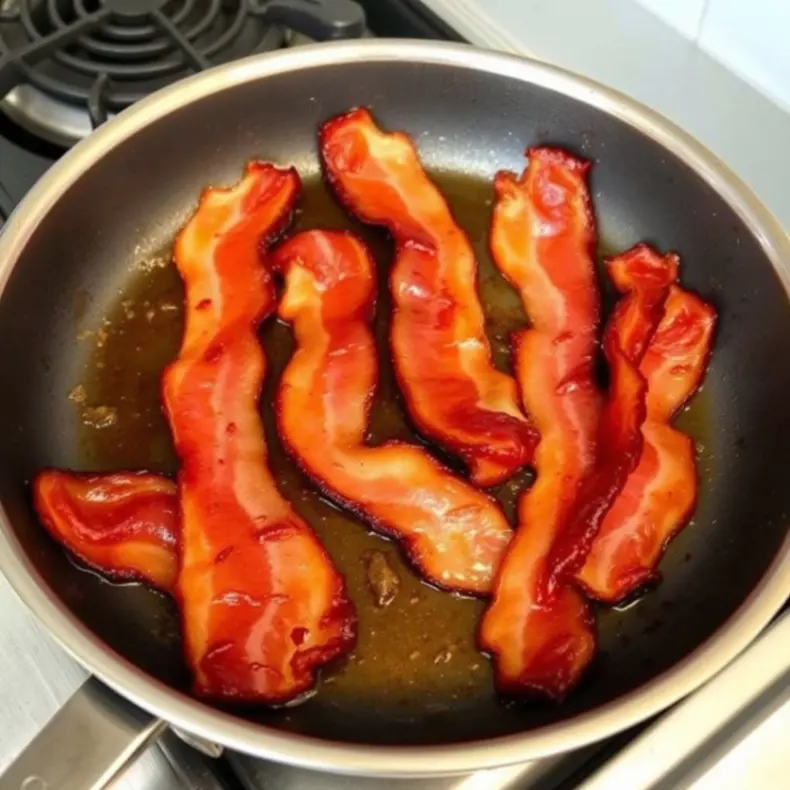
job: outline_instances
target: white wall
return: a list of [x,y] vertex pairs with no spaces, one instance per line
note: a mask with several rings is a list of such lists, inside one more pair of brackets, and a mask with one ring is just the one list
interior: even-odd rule
[[768,96],[790,110],[790,0],[636,0],[656,14]]
[[[451,0],[421,0],[471,42],[482,47],[524,54],[566,67],[634,97],[683,127],[723,160],[752,187],[790,232],[790,157],[785,155],[790,138],[790,113],[715,58],[699,49],[693,36],[684,36],[646,8],[647,0]],[[662,0],[662,8],[683,9],[688,3],[697,5],[700,0]],[[760,0],[735,0],[755,6]],[[769,158],[766,152],[781,152]],[[774,0],[782,5],[790,0]]]

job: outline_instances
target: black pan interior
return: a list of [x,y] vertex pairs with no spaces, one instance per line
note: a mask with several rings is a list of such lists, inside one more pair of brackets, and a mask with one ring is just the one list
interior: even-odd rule
[[[492,695],[487,663],[471,651],[471,627],[480,604],[453,600],[407,579],[396,609],[381,614],[362,602],[360,653],[307,703],[288,711],[241,714],[270,725],[335,739],[369,742],[446,742],[520,731],[574,716],[627,693],[675,664],[715,631],[754,588],[785,536],[790,495],[785,471],[790,465],[789,366],[782,364],[790,336],[790,311],[786,294],[757,243],[730,208],[691,170],[642,134],[601,112],[542,88],[499,77],[436,65],[356,63],[281,75],[232,89],[149,125],[81,177],[33,235],[0,300],[0,495],[16,532],[45,579],[72,610],[114,648],[168,683],[185,688],[175,613],[169,601],[139,588],[109,586],[74,566],[37,525],[29,504],[29,479],[43,466],[83,469],[145,466],[172,472],[172,455],[157,404],[157,374],[178,346],[180,285],[167,263],[166,249],[205,185],[234,182],[246,160],[256,157],[298,166],[309,187],[299,224],[356,227],[331,205],[319,182],[315,130],[321,120],[356,105],[370,105],[383,125],[412,133],[428,166],[448,189],[459,218],[472,235],[482,259],[481,287],[492,317],[491,334],[502,358],[507,332],[522,321],[515,298],[491,270],[484,251],[491,177],[498,168],[521,169],[525,145],[560,144],[595,161],[591,182],[599,223],[602,255],[644,240],[682,254],[684,283],[718,306],[721,321],[706,386],[684,421],[699,441],[700,501],[693,525],[673,544],[662,566],[666,581],[625,611],[600,611],[600,655],[580,687],[563,705],[503,704]],[[288,496],[325,537],[360,603],[367,594],[359,556],[366,548],[397,552],[319,500],[281,455],[270,427],[273,460]],[[412,435],[397,411],[386,366],[372,436]],[[276,371],[288,357],[290,334],[273,323],[262,334]],[[117,409],[118,424],[103,430],[84,426],[85,406],[109,405]],[[364,230],[385,272],[390,248],[382,233]],[[386,320],[386,295],[381,296],[379,322]],[[262,403],[267,421],[271,379]],[[82,383],[91,403],[79,402]],[[444,664],[443,645],[454,655]]]

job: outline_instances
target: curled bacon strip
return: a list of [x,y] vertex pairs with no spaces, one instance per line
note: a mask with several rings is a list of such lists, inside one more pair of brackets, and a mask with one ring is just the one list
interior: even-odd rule
[[480,645],[495,656],[497,685],[503,693],[529,693],[561,699],[576,682],[596,650],[591,613],[583,597],[570,585],[553,581],[549,556],[572,510],[579,485],[593,467],[600,400],[593,373],[600,308],[593,259],[596,231],[585,178],[589,165],[559,149],[539,148],[528,151],[529,166],[521,178],[503,171],[495,177],[496,198],[491,233],[491,248],[496,265],[520,293],[532,326],[516,339],[515,366],[525,406],[537,424],[541,439],[535,454],[536,482],[520,499],[517,531],[497,575],[492,602],[481,621]]
[[376,351],[370,326],[375,296],[375,270],[365,246],[351,235],[327,231],[311,231],[297,235],[275,251],[276,266],[286,275],[286,288],[279,307],[280,318],[293,324],[298,347],[281,380],[277,403],[278,428],[283,441],[302,468],[332,498],[364,518],[373,527],[398,539],[421,574],[439,587],[472,594],[489,593],[494,572],[512,533],[503,515],[492,499],[450,473],[421,448],[394,441],[374,448],[364,445],[368,419],[378,373]]
[[532,424],[521,412],[514,380],[493,367],[490,347],[484,331],[484,316],[476,291],[477,265],[469,240],[457,225],[441,193],[425,174],[412,141],[404,133],[384,133],[378,128],[367,110],[359,109],[325,123],[320,133],[320,146],[327,178],[349,210],[365,222],[387,226],[396,241],[396,258],[390,281],[394,304],[391,343],[396,371],[411,417],[420,431],[466,461],[474,483],[486,486],[503,481],[531,460],[538,437]]
[[275,309],[275,294],[271,275],[265,264],[265,246],[286,225],[301,188],[297,172],[251,162],[241,182],[229,189],[207,189],[196,212],[177,238],[175,260],[186,287],[186,329],[178,358],[164,373],[164,402],[182,467],[179,478],[182,516],[181,563],[177,591],[181,606],[186,649],[196,694],[216,699],[284,703],[311,688],[315,668],[352,648],[355,636],[355,616],[342,579],[314,533],[279,494],[266,463],[266,446],[257,403],[266,362],[255,332],[260,321]]
[[142,581],[167,593],[173,591],[177,574],[177,554],[178,506],[176,486],[166,478],[146,473],[119,473],[99,475],[81,475],[46,469],[36,477],[33,484],[34,505],[41,521],[53,538],[86,564],[111,579],[119,581]]
[[641,362],[640,370],[647,382],[647,417],[642,426],[644,445],[639,463],[606,517],[584,565],[576,578],[586,591],[595,598],[611,603],[624,599],[643,585],[658,579],[657,565],[669,542],[687,522],[695,509],[697,486],[693,440],[670,426],[670,420],[700,386],[707,365],[716,321],[716,310],[691,293],[673,285],[667,299],[663,318]]
[[604,332],[603,347],[610,371],[610,383],[598,431],[595,466],[581,486],[568,524],[562,529],[552,549],[550,563],[555,574],[571,576],[581,568],[606,515],[639,461],[643,444],[641,426],[645,419],[647,386],[638,366],[658,326],[670,286],[677,278],[678,259],[672,254],[662,256],[646,245],[640,244],[606,262],[607,273],[618,291],[624,295],[617,304]]

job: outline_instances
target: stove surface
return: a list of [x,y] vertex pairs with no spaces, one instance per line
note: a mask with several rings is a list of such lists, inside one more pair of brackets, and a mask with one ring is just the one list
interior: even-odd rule
[[[775,706],[775,685],[790,687],[781,656],[787,656],[790,622],[784,622],[780,644],[757,643],[766,654],[749,652],[702,692],[676,708],[625,749],[635,733],[559,758],[469,775],[427,780],[380,780],[330,776],[231,753],[214,762],[168,733],[158,748],[152,749],[112,786],[124,790],[264,790],[417,790],[568,790],[572,787],[603,788],[691,787],[692,780],[677,773],[680,760],[685,767],[698,764],[700,743],[711,752],[725,741],[730,750],[733,736],[747,730],[739,717],[748,713],[750,722],[765,708],[765,719]],[[0,576],[0,673],[0,773],[87,677],[83,669],[62,652],[30,618]],[[82,132],[41,137],[22,127],[17,113],[21,98],[0,102],[0,224],[42,174],[60,157],[68,144],[91,129],[84,98],[82,110],[75,104]],[[425,8],[419,0],[362,0],[373,35],[463,40],[459,33]],[[136,0],[110,0],[105,7],[127,15],[124,30],[137,32],[139,45],[159,39],[142,36],[139,15],[174,10],[176,3],[145,0],[142,10]],[[19,25],[20,2],[43,7],[41,0],[0,0],[0,53],[8,25]],[[110,113],[122,107],[124,95],[113,77],[100,94]],[[748,686],[759,682],[771,691],[763,707],[756,706],[756,692]],[[294,45],[304,39],[279,26],[280,45]],[[89,15],[100,8],[98,0],[72,0]],[[95,38],[103,58],[110,52],[100,48],[113,39],[106,31]],[[70,8],[71,0],[52,0],[46,8]],[[183,0],[183,7],[205,5],[208,0]],[[272,42],[261,26],[254,29],[261,41]],[[239,8],[230,0],[221,5],[227,19],[228,9]],[[781,749],[779,738],[771,742],[773,753]],[[591,770],[603,763],[601,770],[586,781]],[[7,84],[0,75],[0,97]],[[770,781],[742,786],[771,786]],[[731,780],[738,775],[727,765]],[[722,787],[721,779],[711,786]],[[616,751],[618,758],[607,760]]]

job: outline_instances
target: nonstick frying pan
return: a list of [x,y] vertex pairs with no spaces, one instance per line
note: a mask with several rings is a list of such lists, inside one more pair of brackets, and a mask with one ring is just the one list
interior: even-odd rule
[[[22,599],[62,645],[118,694],[184,732],[254,755],[341,773],[412,776],[484,769],[569,750],[621,730],[655,713],[700,685],[748,644],[790,596],[790,490],[785,477],[790,464],[790,366],[783,363],[790,338],[790,245],[781,228],[723,165],[664,119],[620,95],[554,67],[456,45],[377,40],[307,47],[229,64],[178,84],[132,107],[70,152],[44,177],[13,216],[0,237],[0,405],[1,567]],[[390,248],[384,236],[351,223],[321,189],[316,140],[318,123],[355,105],[369,105],[383,126],[411,133],[482,256],[480,285],[498,349],[523,321],[514,296],[484,260],[491,178],[498,168],[522,169],[525,146],[550,142],[593,160],[591,187],[599,222],[602,255],[644,240],[682,254],[683,282],[716,305],[721,319],[705,388],[684,420],[699,442],[700,499],[694,523],[674,542],[663,564],[664,582],[625,611],[600,610],[600,654],[581,686],[562,705],[499,702],[492,693],[485,661],[475,662],[468,643],[481,604],[452,598],[419,585],[402,567],[401,607],[374,615],[366,605],[361,556],[366,549],[396,551],[311,494],[308,484],[282,459],[269,421],[273,462],[284,491],[326,540],[361,607],[359,657],[313,698],[295,708],[276,711],[220,710],[188,697],[172,604],[140,588],[109,586],[75,566],[42,530],[31,511],[28,481],[42,467],[106,469],[141,466],[173,471],[156,399],[158,371],[175,351],[179,337],[179,285],[168,265],[151,277],[205,184],[234,183],[247,159],[262,158],[297,166],[308,186],[299,226],[329,225],[358,228],[372,244],[384,273]],[[113,403],[117,422],[105,432],[84,427],[85,411],[67,397],[88,375],[93,407]],[[271,323],[262,338],[275,367],[261,403],[267,421],[272,384],[291,347],[287,330]],[[389,399],[374,421],[373,436],[412,435]],[[83,720],[112,714],[84,700],[67,711]],[[50,770],[34,743],[17,770]],[[458,655],[437,672],[433,661],[445,635]],[[140,715],[129,737],[162,728]],[[141,314],[168,303],[152,320],[154,330],[139,328]],[[109,320],[102,342],[78,340]],[[432,662],[410,658],[423,639]],[[380,399],[393,393],[386,365]],[[61,715],[58,727],[74,731],[79,724]],[[386,321],[386,295],[382,292],[378,321]],[[102,738],[97,736],[89,751],[102,756]],[[53,786],[68,787],[62,773]],[[103,374],[89,372],[98,360]]]

